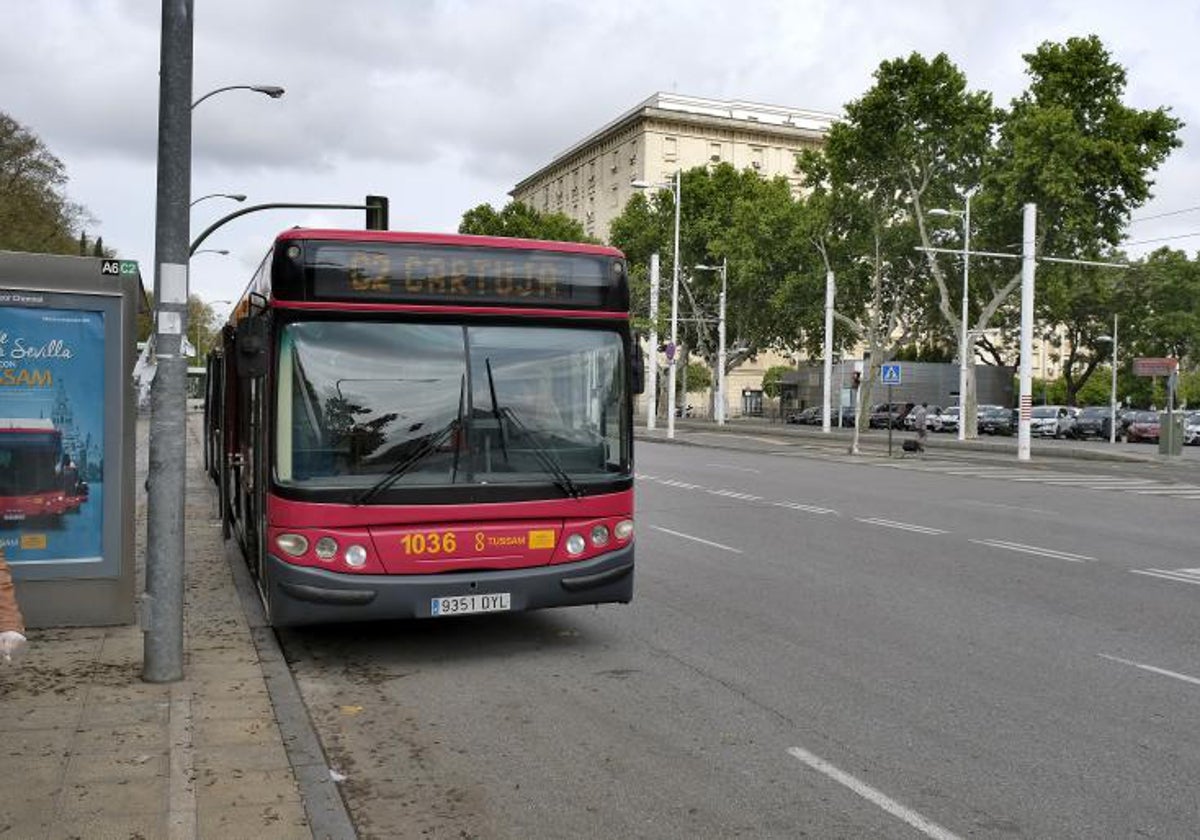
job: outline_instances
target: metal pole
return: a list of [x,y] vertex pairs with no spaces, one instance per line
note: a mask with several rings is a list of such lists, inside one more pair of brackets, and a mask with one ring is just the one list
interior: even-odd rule
[[650,273],[650,309],[649,316],[651,321],[648,381],[647,418],[647,429],[653,431],[656,427],[657,399],[658,335],[657,325],[659,304],[660,286],[660,268],[659,253],[651,254]]
[[155,265],[155,340],[158,371],[152,383],[147,494],[146,587],[143,603],[144,657],[142,678],[149,682],[175,682],[183,677],[184,503],[186,454],[185,409],[186,359],[180,353],[187,325],[193,41],[193,0],[162,3]]
[[724,425],[726,420],[726,323],[727,301],[727,259],[723,258],[721,269],[721,276],[722,284],[719,305],[719,327],[718,368],[718,392],[717,419],[718,425]]
[[667,437],[672,440],[675,436],[676,392],[677,361],[679,356],[678,349],[678,299],[680,268],[680,257],[679,248],[680,232],[681,170],[677,170],[674,188],[675,197],[674,218],[674,252],[671,311],[671,345],[673,349],[668,368],[668,404]]
[[1031,392],[1031,368],[1035,267],[1036,205],[1028,202],[1023,209],[1023,229],[1020,350],[1018,459],[1022,461],[1030,460],[1031,412],[1032,399]]
[[961,313],[960,368],[959,384],[960,400],[960,419],[957,436],[960,441],[966,439],[966,420],[970,413],[968,407],[973,412],[974,400],[969,400],[968,375],[969,358],[973,355],[973,350],[969,349],[968,332],[968,294],[970,222],[970,206],[972,191],[967,191],[965,200],[963,258],[963,279]]
[[831,394],[833,330],[835,289],[835,278],[832,270],[827,270],[825,289],[824,352],[823,387],[823,410],[822,431],[827,434],[831,432]]
[[1112,370],[1110,404],[1110,444],[1115,444],[1116,440],[1117,410],[1117,392],[1118,334],[1118,314],[1114,312],[1114,321],[1112,339]]
[[893,387],[890,383],[887,387],[887,394],[888,416],[887,422],[888,434],[888,455],[892,458],[893,450],[893,415],[892,411],[893,401]]

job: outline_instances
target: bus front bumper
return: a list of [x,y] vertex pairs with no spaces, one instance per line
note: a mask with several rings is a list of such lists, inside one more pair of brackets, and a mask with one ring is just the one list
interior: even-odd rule
[[460,596],[509,594],[511,613],[553,607],[632,601],[633,590],[634,546],[629,546],[586,561],[528,568],[426,575],[350,575],[314,568],[291,565],[268,553],[267,576],[269,583],[269,621],[276,627],[324,623],[433,617],[432,604],[435,599]]

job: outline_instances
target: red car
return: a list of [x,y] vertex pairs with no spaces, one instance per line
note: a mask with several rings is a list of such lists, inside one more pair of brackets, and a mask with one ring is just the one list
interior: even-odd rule
[[1160,435],[1160,422],[1158,413],[1150,411],[1138,411],[1133,415],[1126,429],[1126,439],[1130,442],[1139,442],[1146,441],[1157,443]]

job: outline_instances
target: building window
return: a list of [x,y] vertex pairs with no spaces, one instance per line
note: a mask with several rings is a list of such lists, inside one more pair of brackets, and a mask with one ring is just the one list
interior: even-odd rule
[[751,159],[750,166],[757,171],[762,171],[764,159],[764,148],[760,146],[751,146]]
[[721,144],[718,142],[710,142],[709,147],[709,158],[712,163],[720,162],[721,158]]
[[619,169],[619,151],[612,151],[611,168],[611,173],[617,173]]
[[677,141],[675,137],[666,137],[664,140],[664,160],[669,161],[675,161],[677,158]]

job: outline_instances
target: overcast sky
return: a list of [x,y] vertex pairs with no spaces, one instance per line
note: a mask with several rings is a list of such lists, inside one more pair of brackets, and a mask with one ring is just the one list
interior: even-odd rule
[[[928,56],[944,51],[966,74],[972,88],[992,91],[997,104],[1005,104],[1026,86],[1022,56],[1043,41],[1097,33],[1129,74],[1127,101],[1138,107],[1170,106],[1185,123],[1183,146],[1156,175],[1155,199],[1136,216],[1171,214],[1133,224],[1131,242],[1200,233],[1200,212],[1177,212],[1200,206],[1199,1],[1011,0],[644,0],[423,0],[195,0],[194,98],[225,84],[274,84],[288,90],[278,101],[240,89],[213,96],[194,110],[192,197],[218,192],[246,193],[250,203],[284,202],[360,203],[368,192],[389,195],[392,229],[454,231],[464,211],[483,202],[503,207],[514,184],[581,138],[658,91],[834,112],[867,89],[878,62],[917,51]],[[85,206],[96,220],[89,229],[124,258],[139,260],[148,288],[153,282],[160,4],[149,0],[3,0],[0,4],[0,108],[36,134],[67,167],[69,199]],[[361,228],[359,212],[267,211],[230,223],[204,244],[231,254],[197,254],[192,263],[192,291],[209,301],[236,298],[277,232],[295,224]],[[238,206],[224,199],[209,199],[192,210],[193,235]],[[1198,236],[1130,246],[1135,254],[1163,243],[1195,252]]]

